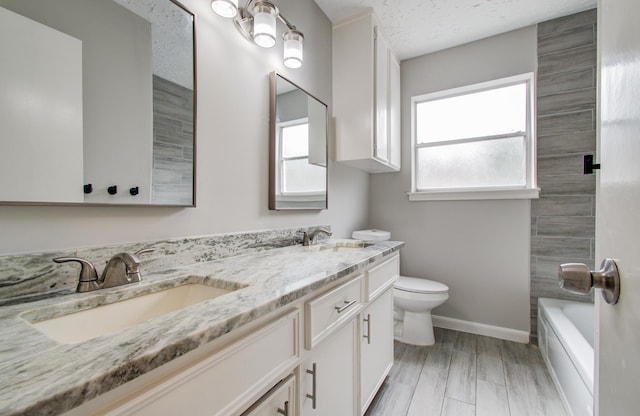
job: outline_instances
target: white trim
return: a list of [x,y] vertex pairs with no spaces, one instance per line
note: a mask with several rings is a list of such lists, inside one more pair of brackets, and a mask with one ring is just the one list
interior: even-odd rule
[[440,316],[432,315],[433,326],[448,329],[480,335],[488,336],[500,339],[522,343],[529,343],[529,332],[479,323]]
[[408,192],[409,201],[439,201],[462,200],[506,200],[529,199],[538,199],[540,189],[536,188],[534,189],[498,189],[476,190],[454,190],[432,191]]

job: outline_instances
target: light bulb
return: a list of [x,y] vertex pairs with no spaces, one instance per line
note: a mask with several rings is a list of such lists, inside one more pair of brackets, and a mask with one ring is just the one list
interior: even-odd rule
[[271,3],[265,2],[257,2],[253,10],[254,11],[253,22],[253,39],[255,43],[262,47],[267,48],[273,47],[276,42],[275,31],[276,33],[276,8]]
[[238,0],[211,0],[211,7],[214,12],[219,15],[226,18],[231,18],[235,17],[238,11]]
[[284,43],[283,60],[285,66],[289,68],[301,68],[303,61],[303,40],[304,38],[302,33],[295,30],[289,30],[283,34]]

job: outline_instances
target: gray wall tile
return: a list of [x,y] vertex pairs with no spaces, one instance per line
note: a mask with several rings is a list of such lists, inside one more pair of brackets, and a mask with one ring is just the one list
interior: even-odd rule
[[578,196],[572,195],[570,196],[548,196],[532,201],[532,219],[544,216],[589,216],[593,215],[593,196]]
[[538,178],[538,185],[541,190],[541,199],[549,195],[595,195],[595,175],[572,175],[570,176],[543,176]]
[[542,136],[563,134],[576,132],[579,131],[595,130],[595,111],[592,109],[580,111],[554,114],[552,115],[538,116],[538,125],[537,127],[538,135]]
[[591,9],[582,12],[563,17],[540,23],[538,26],[538,38],[543,39],[547,36],[573,29],[573,28],[590,24],[595,24],[597,17],[597,9]]
[[551,33],[548,35],[538,37],[538,55],[542,55],[578,47],[594,45],[596,44],[596,35],[593,22],[590,22],[583,26],[578,26],[560,33],[556,32]]
[[570,154],[572,155],[552,156],[538,157],[538,177],[541,178],[547,176],[558,176],[579,175],[583,175],[583,156],[580,154]]
[[591,250],[590,239],[582,238],[556,237],[552,237],[532,236],[531,243],[531,254],[535,256],[560,257],[572,259],[586,258],[590,258],[591,254]]
[[595,234],[595,217],[581,217],[559,216],[559,217],[546,216],[537,219],[537,236],[566,236],[586,238],[592,238]]
[[537,97],[537,111],[538,115],[546,115],[564,112],[571,112],[583,110],[590,110],[595,108],[596,102],[596,88],[590,88],[584,89]]
[[548,54],[539,56],[538,61],[538,74],[545,75],[561,72],[570,71],[592,67],[596,59],[596,46],[590,46],[577,48]]
[[588,130],[590,131],[572,132],[560,135],[542,136],[537,136],[537,153],[538,157],[549,156],[570,153],[595,154],[596,150],[596,130]]
[[568,72],[561,72],[542,76],[538,73],[537,94],[538,97],[581,89],[594,88],[597,86],[595,64],[594,66]]

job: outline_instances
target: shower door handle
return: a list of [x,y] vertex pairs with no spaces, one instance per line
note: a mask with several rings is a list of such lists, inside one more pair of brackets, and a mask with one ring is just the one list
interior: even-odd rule
[[569,292],[579,294],[588,294],[592,287],[602,290],[602,295],[606,302],[610,304],[617,304],[620,294],[620,279],[617,266],[613,259],[605,259],[601,265],[601,270],[597,271],[590,271],[588,267],[584,264],[578,263],[568,263],[560,265],[558,274],[560,287]]

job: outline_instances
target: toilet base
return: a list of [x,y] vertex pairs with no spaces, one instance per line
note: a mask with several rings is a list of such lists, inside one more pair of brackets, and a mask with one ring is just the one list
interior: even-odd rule
[[398,331],[395,336],[395,340],[402,343],[420,346],[429,346],[435,344],[435,340],[432,322],[431,312],[414,313],[408,311],[404,311],[404,317],[399,323]]

